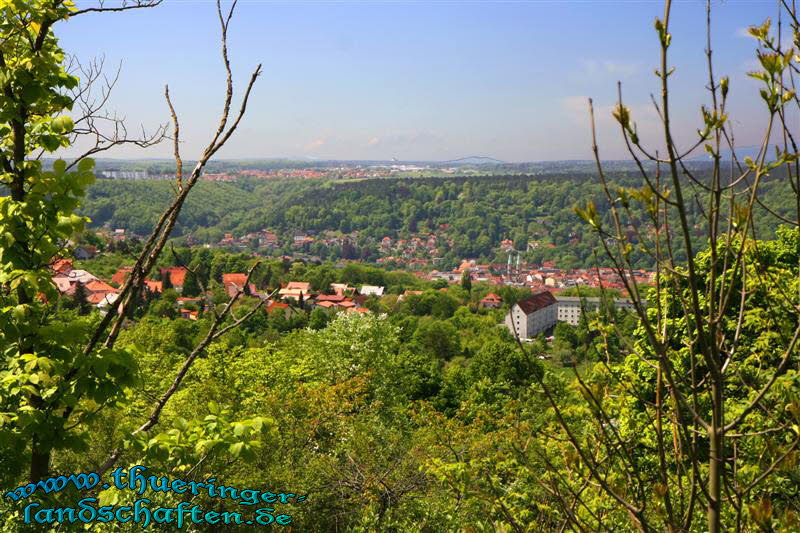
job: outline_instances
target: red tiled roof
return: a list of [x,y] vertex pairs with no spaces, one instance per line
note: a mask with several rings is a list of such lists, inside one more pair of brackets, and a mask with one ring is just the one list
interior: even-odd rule
[[185,281],[185,277],[187,273],[187,269],[184,267],[171,267],[167,268],[161,268],[162,279],[169,275],[171,283],[173,287],[182,287]]
[[163,282],[159,281],[149,280],[145,280],[145,285],[149,291],[155,293],[159,293],[163,292]]
[[555,297],[550,292],[544,291],[535,294],[525,299],[518,302],[517,303],[525,314],[530,314],[536,311],[557,303]]
[[103,301],[108,293],[103,293],[97,292],[99,293],[94,293],[90,294],[86,297],[86,301],[94,305],[95,305]]
[[132,271],[132,267],[120,267],[117,272],[113,274],[111,278],[111,282],[121,286],[126,280]]
[[271,312],[276,309],[285,309],[289,308],[289,305],[284,303],[271,301],[265,306],[265,310],[267,313]]
[[334,295],[320,295],[315,298],[319,302],[338,302],[343,301],[347,298],[341,294]]
[[62,272],[71,270],[73,267],[73,261],[70,259],[59,259],[54,262],[52,266],[52,270],[56,272]]
[[111,292],[117,292],[117,289],[106,283],[100,280],[92,280],[85,284],[86,289],[91,292],[102,292],[106,293]]
[[228,285],[232,284],[239,288],[244,287],[247,279],[247,275],[243,273],[228,273],[222,275],[223,286],[227,287]]

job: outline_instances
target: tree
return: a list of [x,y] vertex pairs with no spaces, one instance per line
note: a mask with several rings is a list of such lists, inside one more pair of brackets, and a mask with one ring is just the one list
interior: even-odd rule
[[438,279],[433,282],[432,287],[434,289],[445,289],[449,286],[446,280],[442,279]]
[[80,281],[76,283],[73,298],[77,306],[78,311],[80,315],[85,315],[89,313],[91,309],[91,305],[88,301],[88,294],[85,285]]
[[413,340],[425,351],[442,359],[450,359],[459,353],[460,349],[460,343],[456,329],[449,322],[432,319],[420,323],[414,335]]
[[[0,198],[0,227],[8,239],[0,245],[2,296],[2,308],[15,311],[0,313],[0,341],[5,347],[0,373],[2,377],[2,412],[17,413],[5,416],[3,433],[29,447],[30,480],[36,481],[47,474],[51,449],[74,446],[74,435],[62,430],[65,422],[58,410],[80,419],[87,414],[76,398],[86,394],[113,405],[119,398],[119,393],[97,395],[109,386],[121,392],[130,382],[132,375],[129,359],[109,348],[101,350],[93,356],[109,365],[109,374],[95,374],[90,371],[92,363],[69,338],[68,329],[72,324],[52,320],[38,294],[53,302],[57,294],[49,278],[48,267],[57,256],[64,256],[66,242],[83,228],[85,219],[73,213],[92,178],[93,162],[87,158],[68,166],[63,160],[56,161],[51,170],[45,170],[40,160],[31,156],[35,151],[53,152],[67,145],[76,123],[67,115],[74,102],[65,92],[78,87],[78,79],[66,73],[63,64],[64,55],[51,31],[53,24],[70,16],[72,10],[59,2],[29,1],[2,6],[4,24],[0,30],[0,58],[3,70],[2,93],[0,100],[0,160],[4,173],[3,183],[11,195]],[[57,401],[59,391],[50,390],[51,384],[61,380],[71,383],[72,393]]]
[[464,269],[462,274],[461,285],[462,288],[469,293],[471,293],[472,287],[472,279],[470,269]]
[[[757,157],[738,161],[728,114],[729,79],[714,75],[711,42],[711,4],[707,4],[708,103],[700,110],[703,122],[693,145],[679,149],[671,117],[670,76],[674,68],[669,63],[671,1],[666,0],[663,18],[656,19],[655,27],[662,54],[657,71],[662,90],[656,104],[665,148],[657,150],[643,144],[621,91],[613,115],[644,183],[640,188],[613,186],[606,175],[594,134],[594,110],[589,99],[594,156],[608,211],[603,217],[592,202],[576,210],[594,231],[633,303],[640,323],[633,338],[618,337],[626,360],[619,365],[610,362],[620,355],[609,340],[618,336],[614,324],[601,319],[594,323],[608,362],[574,374],[574,383],[586,403],[578,410],[546,376],[538,380],[573,457],[553,464],[559,472],[558,493],[568,520],[578,529],[612,529],[624,523],[636,530],[706,531],[796,529],[798,504],[779,495],[798,489],[798,479],[791,473],[800,442],[796,396],[785,392],[797,387],[796,363],[800,333],[798,310],[798,226],[800,222],[800,178],[793,120],[800,102],[792,90],[798,70],[790,51],[770,31],[769,21],[749,30],[758,41],[759,70],[749,75],[761,82],[768,123]],[[767,177],[788,181],[792,202],[788,210],[768,203],[759,187]],[[650,254],[658,268],[655,288],[640,287],[633,275],[636,253]],[[757,239],[758,220],[774,216],[793,228],[779,231],[777,242]],[[686,161],[687,155],[701,146],[711,158],[711,173],[697,174]],[[783,2],[782,9],[797,43],[800,27],[794,6]],[[766,159],[774,128],[778,139],[774,159]],[[722,164],[725,149],[733,153],[733,165]],[[597,511],[613,508],[617,516],[600,517]],[[702,206],[702,215],[694,218],[694,206]]]
[[171,272],[169,271],[164,271],[162,274],[162,289],[165,290],[169,289],[173,289],[172,279]]
[[[201,293],[201,289],[197,274],[192,271],[188,271],[184,279],[184,284],[181,292],[183,296],[188,297],[193,297],[198,295]],[[165,276],[168,278],[170,276]],[[166,280],[165,283],[166,286]]]
[[314,330],[319,330],[325,328],[330,318],[327,312],[320,308],[315,308],[310,312],[308,323],[308,327]]
[[[8,236],[0,247],[0,308],[0,343],[5,347],[0,364],[0,409],[2,413],[1,441],[14,443],[17,450],[14,459],[28,466],[28,479],[34,483],[48,475],[53,451],[82,448],[88,437],[88,422],[97,416],[98,405],[111,410],[124,399],[133,379],[134,361],[129,351],[115,346],[122,326],[137,302],[137,295],[164,248],[186,199],[208,161],[232,135],[238,125],[260,68],[255,70],[246,89],[239,113],[228,123],[233,90],[226,44],[227,28],[234,11],[224,14],[217,4],[222,33],[223,57],[228,75],[227,95],[218,129],[189,176],[184,177],[178,149],[178,122],[167,90],[165,95],[173,118],[177,170],[176,195],[143,245],[117,300],[98,321],[71,320],[53,316],[45,302],[57,300],[49,269],[55,258],[67,256],[66,242],[82,231],[86,220],[74,213],[93,178],[94,163],[88,156],[129,141],[140,146],[160,140],[157,136],[138,140],[126,138],[118,120],[116,133],[104,134],[98,127],[98,110],[83,100],[87,94],[76,76],[65,72],[64,57],[52,28],[58,23],[80,14],[119,11],[157,5],[160,0],[140,0],[117,7],[74,8],[69,2],[37,0],[22,0],[2,5],[3,23],[0,27],[0,60],[3,72],[0,95],[0,165],[9,196],[0,198],[0,234]],[[249,314],[223,327],[238,292],[184,362],[169,388],[154,405],[150,417],[130,434],[134,437],[158,424],[160,414],[194,362],[211,342],[246,319]],[[46,170],[39,156],[66,147],[80,132],[93,135],[96,144],[71,163],[58,159]],[[120,443],[99,471],[107,470],[122,454]],[[67,113],[77,108],[81,111],[73,121]]]
[[513,387],[527,387],[533,380],[533,376],[537,373],[541,373],[541,365],[527,354],[518,350],[511,342],[486,343],[470,361],[469,369],[475,380],[486,378],[498,383],[504,382]]

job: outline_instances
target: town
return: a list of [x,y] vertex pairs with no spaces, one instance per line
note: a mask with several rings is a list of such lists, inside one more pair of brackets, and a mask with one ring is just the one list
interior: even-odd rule
[[[613,268],[577,269],[563,270],[550,263],[534,265],[521,262],[510,245],[512,241],[502,241],[503,251],[509,252],[507,263],[479,263],[475,260],[465,259],[452,270],[409,270],[410,275],[445,292],[448,286],[467,283],[492,288],[512,287],[520,290],[518,301],[508,302],[504,323],[513,336],[528,340],[544,333],[550,334],[558,321],[577,326],[584,311],[597,311],[601,300],[596,294],[609,293],[617,309],[635,311],[634,304],[624,296],[627,285],[632,283],[640,287],[653,285],[655,273],[643,270],[633,270],[630,279],[622,279]],[[309,280],[295,279],[284,282],[273,290],[247,281],[247,275],[242,272],[221,272],[217,281],[226,295],[232,297],[238,293],[264,301],[264,312],[291,314],[319,309],[328,313],[342,312],[363,314],[372,312],[366,304],[368,299],[393,298],[398,302],[422,294],[424,290],[405,290],[392,296],[386,291],[386,287],[365,284],[351,286],[346,283],[331,283],[314,291]],[[62,294],[85,301],[102,312],[116,301],[121,288],[132,271],[132,266],[120,266],[106,281],[84,269],[75,267],[71,258],[58,260],[52,265],[53,281]],[[147,300],[157,299],[168,288],[180,295],[174,301],[176,317],[196,321],[206,307],[205,298],[195,289],[190,296],[183,294],[189,270],[186,266],[160,267],[156,279],[145,279],[143,289]],[[419,237],[395,241],[386,236],[380,243],[385,254],[400,249],[414,251],[436,249],[437,239],[432,235],[426,241]],[[278,235],[266,230],[234,239],[228,234],[219,248],[235,249],[237,245],[256,241],[258,247],[270,248],[278,245]],[[96,246],[83,244],[74,248],[74,258],[88,264],[100,254]],[[96,238],[103,238],[106,249],[113,249],[113,243],[124,243],[127,239],[124,229],[111,232],[98,232]],[[487,292],[478,302],[478,307],[484,309],[499,309],[505,305],[503,299],[493,292]],[[311,261],[305,256],[278,256],[279,260],[287,264],[308,262],[318,265],[322,264],[318,257]],[[293,244],[299,249],[317,240],[305,232],[293,235]],[[347,240],[320,237],[325,244],[347,245]],[[331,266],[342,270],[348,264],[360,264],[354,260],[341,260]],[[428,266],[421,258],[419,262],[409,261],[406,266]],[[583,289],[591,290],[591,296],[574,296]],[[375,263],[385,266],[387,262],[379,260]]]

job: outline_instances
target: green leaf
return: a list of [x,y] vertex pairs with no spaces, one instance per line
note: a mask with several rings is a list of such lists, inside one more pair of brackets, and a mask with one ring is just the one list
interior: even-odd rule
[[233,457],[239,457],[243,448],[244,444],[245,443],[239,442],[232,444],[229,449],[230,452]]
[[62,115],[55,118],[51,121],[51,127],[54,132],[63,134],[71,132],[74,127],[74,124],[72,118],[66,115]]
[[95,164],[94,160],[91,158],[84,158],[79,161],[77,167],[78,171],[83,172],[89,172],[94,170]]

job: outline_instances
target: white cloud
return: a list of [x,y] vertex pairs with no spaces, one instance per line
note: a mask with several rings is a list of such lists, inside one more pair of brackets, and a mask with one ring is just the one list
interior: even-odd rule
[[323,146],[327,143],[327,139],[320,138],[314,140],[304,146],[305,151],[310,152],[315,150]]
[[590,75],[610,75],[622,78],[630,77],[639,72],[641,66],[637,63],[611,60],[584,60],[583,63],[586,73]]

